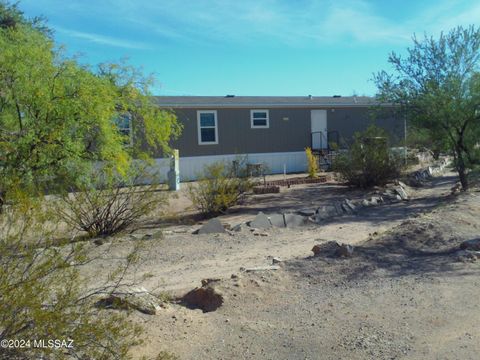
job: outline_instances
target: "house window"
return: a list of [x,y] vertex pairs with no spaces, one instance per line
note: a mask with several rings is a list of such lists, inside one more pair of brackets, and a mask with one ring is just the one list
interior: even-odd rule
[[251,110],[251,128],[269,128],[269,111],[267,110]]
[[132,145],[133,143],[132,128],[132,118],[131,114],[125,113],[116,117],[114,121],[120,134],[123,135],[124,139],[123,141],[125,145]]
[[214,110],[207,110],[203,111],[197,111],[198,133],[198,141],[200,145],[209,144],[218,144],[218,135],[217,116],[217,112]]

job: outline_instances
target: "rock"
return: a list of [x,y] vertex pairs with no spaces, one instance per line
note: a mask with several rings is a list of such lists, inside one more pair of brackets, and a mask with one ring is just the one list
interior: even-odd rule
[[473,262],[480,258],[480,251],[462,250],[458,250],[455,254],[458,261],[467,262]]
[[218,278],[208,278],[206,279],[202,279],[201,281],[202,287],[206,287],[205,286],[220,282],[220,279]]
[[269,217],[270,223],[275,227],[282,227],[280,228],[286,227],[284,215],[282,214],[271,214]]
[[344,213],[344,211],[341,203],[339,202],[335,202],[334,205],[337,215],[342,216]]
[[354,212],[346,203],[342,203],[341,205],[343,210],[346,214],[353,214]]
[[380,196],[372,196],[370,199],[371,204],[374,205],[378,205],[378,204],[383,202],[383,198]]
[[302,209],[297,212],[300,215],[308,217],[313,216],[316,214],[317,210],[315,209]]
[[293,228],[302,226],[306,224],[306,222],[307,218],[303,216],[295,214],[288,213],[284,213],[284,218],[285,224],[287,228]]
[[239,224],[238,224],[232,227],[232,231],[236,232],[240,232],[246,229],[247,225],[245,223],[241,223]]
[[408,194],[406,192],[401,186],[398,186],[394,188],[395,192],[400,196],[401,200],[409,200]]
[[480,251],[480,238],[476,239],[474,239],[465,241],[460,244],[460,249],[465,250],[467,250]]
[[269,219],[263,212],[259,212],[253,220],[248,223],[249,226],[254,228],[263,229],[268,229],[272,227],[272,224]]
[[335,206],[333,205],[326,205],[321,207],[320,206],[317,210],[317,214],[313,218],[316,223],[320,222],[323,220],[331,218],[337,216],[337,211]]
[[314,245],[314,246],[311,251],[314,253],[314,256],[318,256],[322,255],[329,256],[334,255],[339,246],[339,244],[335,241],[328,241],[323,243]]
[[319,256],[324,255],[322,256],[339,257],[352,257],[354,249],[353,246],[346,244],[340,244],[335,241],[328,241],[328,242],[320,244],[315,245],[311,250],[314,254],[314,256]]
[[224,227],[218,218],[212,218],[207,222],[199,229],[195,232],[198,234],[208,234],[221,233],[225,233],[226,231]]
[[96,239],[93,242],[95,245],[100,246],[104,244],[105,243],[104,239],[100,238]]
[[352,201],[348,199],[345,199],[344,203],[354,212],[356,211],[356,207]]
[[275,264],[280,263],[283,261],[278,257],[273,257],[272,260],[272,264]]
[[362,200],[362,204],[364,207],[368,207],[373,205],[371,202],[366,199],[364,199]]
[[97,302],[97,306],[115,309],[135,309],[145,314],[154,315],[162,308],[160,300],[156,297],[148,292],[149,291],[142,287],[119,287],[106,297]]
[[346,244],[338,244],[338,247],[336,251],[336,255],[340,257],[350,257],[353,255],[354,247],[350,245]]
[[204,312],[209,312],[214,311],[220,307],[223,304],[224,300],[223,296],[215,290],[211,283],[207,282],[206,284],[199,288],[195,288],[183,296],[180,300],[188,307],[194,309],[200,309]]
[[246,268],[242,267],[241,266],[240,271],[249,272],[259,272],[264,271],[279,270],[280,268],[279,266],[275,265],[269,265],[271,266],[266,266],[258,267]]
[[458,192],[460,192],[461,188],[461,183],[457,183],[450,189],[451,195],[453,195]]

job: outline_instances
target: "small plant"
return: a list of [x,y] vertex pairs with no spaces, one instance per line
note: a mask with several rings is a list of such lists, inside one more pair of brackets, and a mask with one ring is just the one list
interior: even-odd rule
[[78,230],[85,231],[91,237],[112,235],[136,226],[143,217],[149,214],[166,202],[165,196],[159,193],[154,185],[142,186],[136,186],[145,177],[145,172],[134,169],[131,174],[120,180],[98,171],[94,172],[89,181],[85,181],[78,185],[76,191],[64,194],[58,205],[58,212],[63,219],[68,224]]
[[305,152],[307,160],[308,172],[308,176],[311,178],[316,178],[319,169],[318,166],[318,160],[314,155],[310,147],[305,148]]
[[336,158],[333,165],[333,169],[339,173],[340,177],[351,185],[362,188],[385,185],[387,182],[399,177],[402,168],[401,161],[398,156],[390,152],[386,134],[384,130],[373,125],[364,132],[355,134],[354,143],[347,153],[341,155]]
[[202,213],[208,215],[213,215],[223,213],[229,208],[237,204],[244,193],[252,189],[254,185],[252,179],[247,176],[246,166],[244,162],[237,161],[231,165],[221,162],[216,162],[206,166],[200,175],[197,183],[188,184],[188,195],[193,204]]

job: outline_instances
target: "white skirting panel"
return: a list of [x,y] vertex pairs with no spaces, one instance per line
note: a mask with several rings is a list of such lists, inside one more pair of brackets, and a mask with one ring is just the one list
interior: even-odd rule
[[[289,152],[267,153],[216,155],[210,156],[180,157],[180,181],[187,181],[195,180],[201,172],[204,166],[218,161],[231,162],[240,158],[246,158],[247,163],[262,163],[266,165],[269,173],[274,174],[283,173],[285,165],[286,173],[303,172],[307,170],[307,162],[305,152]],[[155,159],[156,163],[156,170],[161,175],[162,181],[166,180],[169,169],[170,159],[159,158]]]

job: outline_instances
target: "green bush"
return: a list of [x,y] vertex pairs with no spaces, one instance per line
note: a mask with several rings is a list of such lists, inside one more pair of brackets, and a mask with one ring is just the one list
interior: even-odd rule
[[231,165],[221,162],[216,162],[206,166],[201,174],[199,174],[199,180],[195,183],[188,184],[188,195],[190,199],[200,212],[206,215],[216,215],[224,212],[229,208],[237,204],[243,194],[252,189],[254,183],[251,178],[247,176],[247,170],[244,162],[237,161]]
[[[11,359],[120,359],[127,358],[130,347],[139,343],[137,339],[141,329],[128,322],[125,314],[109,312],[94,307],[95,295],[103,289],[88,289],[78,270],[89,261],[83,247],[84,243],[75,243],[61,247],[52,246],[52,233],[45,230],[44,223],[52,219],[52,213],[43,213],[40,207],[28,207],[6,208],[0,218],[0,340],[21,340],[30,341],[30,346],[23,348],[3,348],[0,352],[0,360]],[[53,348],[49,347],[34,348],[34,340],[63,340],[72,347]],[[122,278],[115,276],[112,281],[118,284]]]
[[366,188],[383,185],[392,180],[399,177],[402,167],[400,158],[389,150],[387,133],[382,129],[372,125],[366,131],[355,134],[353,145],[347,152],[338,156],[333,163],[333,167],[334,171],[338,172],[342,180],[355,187]]

